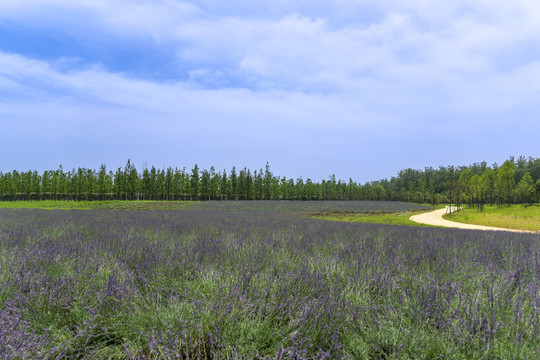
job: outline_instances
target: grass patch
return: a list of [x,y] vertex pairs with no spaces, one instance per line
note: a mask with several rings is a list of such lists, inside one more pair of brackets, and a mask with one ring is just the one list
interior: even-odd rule
[[422,213],[427,211],[404,211],[406,212],[390,213],[319,213],[311,214],[310,217],[324,220],[348,222],[361,223],[369,223],[391,225],[399,225],[421,227],[433,227],[430,225],[422,224],[411,221],[410,217],[417,214]]
[[119,200],[99,201],[60,201],[44,200],[42,201],[10,201],[0,202],[0,208],[25,209],[35,208],[36,209],[76,209],[81,210],[98,209],[142,211],[149,210],[171,210],[184,208],[187,206],[197,202],[179,201],[123,201]]
[[444,215],[443,218],[453,221],[463,223],[515,229],[535,231],[540,231],[540,205],[537,204],[526,207],[519,205],[513,205],[509,207],[505,207],[499,208],[495,206],[486,206],[482,212],[477,209],[464,208],[461,211],[452,213],[452,215]]

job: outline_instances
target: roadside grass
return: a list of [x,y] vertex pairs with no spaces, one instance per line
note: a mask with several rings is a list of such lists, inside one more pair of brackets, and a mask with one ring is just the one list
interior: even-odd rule
[[70,209],[84,210],[95,209],[122,210],[134,211],[137,210],[171,210],[184,208],[197,202],[191,201],[145,201],[147,200],[133,201],[110,200],[102,201],[63,201],[44,200],[42,201],[4,201],[0,202],[0,208],[23,209],[63,209],[61,210]]
[[455,212],[450,215],[444,215],[443,218],[453,221],[463,223],[515,229],[523,230],[540,231],[540,204],[535,204],[525,207],[522,205],[514,205],[499,208],[495,206],[486,206],[481,213],[478,209],[468,208],[464,208],[458,212]]

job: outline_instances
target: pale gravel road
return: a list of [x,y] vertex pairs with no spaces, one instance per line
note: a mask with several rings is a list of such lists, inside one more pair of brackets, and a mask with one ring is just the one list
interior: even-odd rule
[[[470,224],[460,223],[447,220],[441,217],[448,212],[448,205],[446,208],[440,209],[430,212],[411,216],[410,220],[418,223],[430,225],[447,227],[454,228],[464,229],[481,230],[502,231],[521,232],[525,232],[534,233],[536,232],[525,230],[521,230],[502,228]],[[455,211],[455,207],[452,207],[452,211]]]

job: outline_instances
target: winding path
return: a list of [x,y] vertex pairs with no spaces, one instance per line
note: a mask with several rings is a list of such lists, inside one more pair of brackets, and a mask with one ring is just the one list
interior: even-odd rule
[[[418,223],[430,225],[464,229],[481,230],[501,231],[522,232],[526,232],[533,233],[533,231],[512,229],[469,224],[455,222],[447,220],[441,217],[448,212],[448,205],[446,208],[440,209],[430,212],[411,216],[410,220]],[[455,211],[456,207],[452,207],[452,211]]]

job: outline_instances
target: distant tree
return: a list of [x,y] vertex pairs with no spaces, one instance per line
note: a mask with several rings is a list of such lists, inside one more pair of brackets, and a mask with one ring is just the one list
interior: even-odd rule
[[95,173],[93,169],[86,169],[85,180],[85,198],[88,200],[93,200],[94,193],[96,192],[96,180]]
[[115,173],[114,174],[113,190],[115,197],[115,199],[120,200],[122,200],[125,194],[125,178],[124,173],[120,167],[119,167]]
[[467,200],[469,207],[472,207],[472,201],[474,193],[473,185],[472,187],[471,184],[471,179],[473,175],[472,171],[467,168],[462,169],[462,170],[458,181],[461,189]]
[[237,175],[235,166],[233,166],[231,172],[230,177],[231,197],[232,200],[237,200],[239,195],[238,181],[238,177]]
[[263,195],[264,191],[263,186],[263,180],[262,169],[260,169],[260,171],[255,170],[254,173],[254,190],[255,200],[259,200],[263,199]]
[[151,193],[151,199],[153,200],[157,200],[158,198],[158,191],[159,189],[157,181],[158,180],[158,176],[156,168],[152,165],[149,176],[149,186],[148,184],[149,190],[150,195]]
[[139,200],[140,182],[139,175],[134,164],[128,159],[124,169],[124,173],[123,177],[124,179],[125,193],[126,199]]
[[165,170],[161,169],[156,171],[156,198],[160,200],[166,200],[167,198],[167,192],[166,177]]
[[150,171],[146,168],[144,168],[142,175],[142,182],[141,191],[143,200],[146,200],[151,199],[151,180]]
[[51,197],[52,189],[52,185],[51,172],[48,171],[44,171],[41,177],[41,190],[42,196],[43,196],[48,199]]
[[108,187],[108,178],[107,180],[108,175],[107,172],[106,167],[103,163],[100,167],[98,174],[97,185],[97,191],[99,195],[99,200],[104,200],[110,190]]
[[461,186],[459,181],[452,180],[448,180],[447,182],[446,180],[447,197],[450,203],[450,215],[452,211],[452,203],[455,203],[458,208],[460,207],[461,203],[460,197],[461,195]]
[[230,199],[231,193],[229,182],[227,175],[227,173],[225,169],[223,169],[219,186],[219,191],[222,198],[223,199]]
[[219,173],[214,170],[216,169],[212,166],[211,165],[209,173],[210,179],[209,184],[210,182],[209,191],[210,199],[214,200],[217,199],[218,191],[219,193],[219,188],[220,180],[221,178]]
[[200,187],[200,196],[205,200],[210,200],[210,181],[211,179],[209,171],[205,169],[204,168],[201,172]]
[[282,177],[280,180],[281,198],[281,199],[286,200],[288,200],[290,197],[290,192],[288,184],[288,181],[286,177]]
[[7,200],[15,200],[16,190],[14,185],[13,176],[11,172],[9,172],[4,175],[4,190],[3,190],[5,195],[4,199]]
[[86,169],[84,168],[80,168],[79,166],[76,173],[74,172],[73,182],[75,190],[76,196],[76,200],[80,201],[83,197],[86,192]]
[[19,193],[22,193],[22,176],[17,170],[13,170],[12,175],[11,187],[10,191],[12,195],[12,199],[14,200],[18,200],[18,197]]
[[497,175],[495,183],[495,187],[497,192],[499,196],[499,206],[505,201],[507,201],[509,207],[510,205],[510,196],[515,185],[515,177],[514,179],[515,167],[513,161],[507,160],[503,164],[499,169]]
[[281,195],[279,194],[281,193],[280,188],[280,181],[278,177],[274,176],[272,178],[272,183],[271,188],[272,186],[271,195],[271,199],[279,199]]
[[294,182],[294,179],[291,178],[287,180],[287,184],[286,185],[288,189],[288,199],[292,200],[293,199],[297,199],[297,188]]
[[535,187],[531,175],[526,171],[521,178],[520,182],[519,182],[517,187],[521,197],[522,203],[526,206],[531,201],[533,196],[535,192]]
[[199,169],[196,163],[192,171],[190,184],[191,186],[191,195],[194,200],[198,199],[199,189]]
[[6,181],[7,177],[0,170],[0,201],[2,201],[6,200],[7,190]]
[[308,178],[305,183],[305,191],[306,199],[308,200],[312,200],[315,196],[315,187],[312,180],[309,178]]
[[164,195],[166,200],[171,200],[172,194],[175,192],[174,187],[174,173],[173,168],[169,166],[166,170],[164,180]]
[[[376,184],[373,188],[373,193],[375,197],[375,200],[385,200],[386,196],[386,191],[383,185],[381,184]],[[418,194],[416,197],[415,201],[418,202],[423,202],[423,197],[421,192],[417,191],[416,193]],[[422,196],[422,198],[419,197]]]
[[181,178],[181,193],[183,197],[184,198],[190,194],[191,194],[191,186],[189,174],[186,171],[185,167],[184,167],[181,172],[182,177]]
[[485,202],[486,202],[489,195],[492,190],[492,180],[489,172],[486,169],[479,178],[477,184],[477,188],[479,204],[479,210],[483,212]]
[[[244,169],[239,171],[237,182],[237,191],[236,195],[237,199],[243,200],[247,200],[247,183],[246,178],[247,172],[245,168]],[[232,174],[231,177],[232,179]]]
[[249,200],[253,200],[254,198],[254,181],[253,176],[250,170],[245,168],[244,167],[244,171],[246,175],[245,177],[245,181],[246,199]]
[[263,181],[264,195],[264,199],[268,200],[272,198],[272,182],[273,176],[271,171],[270,170],[270,166],[268,162],[267,162],[265,166],[264,176]]
[[176,167],[173,171],[172,187],[173,197],[177,201],[182,193],[182,183],[183,171],[182,171],[177,168]]
[[297,179],[295,189],[296,196],[295,196],[297,200],[304,200],[305,196],[305,185],[303,180],[301,176]]

